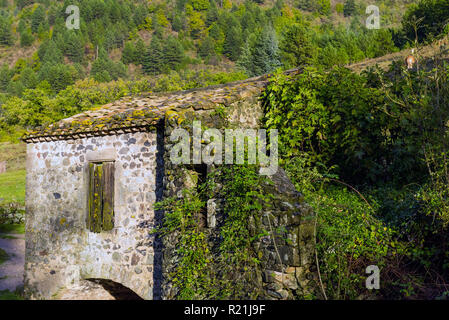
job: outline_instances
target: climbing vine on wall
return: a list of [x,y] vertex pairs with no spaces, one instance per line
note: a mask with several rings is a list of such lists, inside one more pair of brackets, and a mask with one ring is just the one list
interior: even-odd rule
[[[267,230],[261,230],[259,223],[264,210],[270,206],[270,195],[263,194],[261,187],[265,178],[259,175],[255,166],[245,165],[238,165],[230,167],[220,167],[208,175],[208,180],[194,189],[185,189],[181,198],[174,197],[168,198],[157,205],[165,211],[163,226],[157,230],[162,236],[177,235],[176,253],[178,257],[177,266],[170,276],[170,280],[177,289],[176,299],[224,299],[257,298],[261,291],[257,286],[259,274],[257,270],[260,262],[261,254],[255,250],[253,244],[261,237],[267,234]],[[206,199],[211,197],[216,191],[215,198],[219,194],[225,203],[223,207],[223,219],[220,218],[216,229],[200,228],[197,218],[206,205]],[[214,237],[220,240],[214,244],[209,240]]]

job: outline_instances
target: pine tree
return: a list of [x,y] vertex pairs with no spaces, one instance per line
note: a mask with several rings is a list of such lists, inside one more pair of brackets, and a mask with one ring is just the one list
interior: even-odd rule
[[198,52],[201,58],[206,59],[214,55],[215,55],[214,42],[212,38],[208,36],[201,44],[199,49]]
[[141,38],[139,38],[135,46],[135,60],[134,62],[136,65],[143,64],[143,60],[146,50],[145,44],[144,43]]
[[206,10],[208,9],[210,5],[209,0],[189,0],[188,2],[195,10],[200,11]]
[[39,5],[34,11],[31,17],[31,30],[33,33],[37,33],[39,28],[39,26],[40,24],[45,22],[46,18],[45,13],[45,9],[42,7],[44,6]]
[[354,15],[356,13],[356,9],[355,0],[346,0],[344,4],[343,11],[345,17]]
[[329,15],[331,12],[331,4],[330,0],[319,0],[319,12],[323,15]]
[[84,48],[83,43],[81,39],[76,30],[71,30],[66,32],[65,33],[63,38],[64,40],[64,54],[73,62],[82,62],[82,61],[84,57]]
[[18,8],[19,10],[20,8],[20,10],[29,5],[34,3],[34,0],[15,0],[17,1],[16,4]]
[[34,38],[32,34],[30,29],[26,29],[22,31],[20,35],[20,45],[23,47],[27,47],[32,45],[34,41]]
[[242,69],[250,76],[254,75],[253,74],[254,67],[253,63],[252,50],[253,43],[255,42],[255,36],[254,34],[250,34],[245,42],[244,46],[243,46],[241,54],[238,61],[237,62],[237,66],[241,69]]
[[284,31],[282,40],[280,46],[282,54],[284,57],[284,61],[288,62],[290,67],[299,67],[306,64],[310,63],[314,59],[316,52],[315,47],[311,40],[311,35],[308,31],[306,27],[300,24],[293,24]]
[[7,64],[3,64],[1,68],[0,69],[0,88],[3,92],[4,91],[6,90],[11,79],[14,73],[12,70],[10,70]]
[[179,32],[182,30],[184,30],[184,22],[185,16],[184,18],[183,13],[178,13],[174,15],[172,22],[172,27],[174,31]]
[[10,46],[10,45],[14,44],[13,34],[12,33],[11,29],[11,25],[6,16],[0,15],[0,45]]
[[206,20],[205,22],[207,27],[209,27],[213,23],[218,20],[219,13],[215,1],[211,0],[211,4],[206,14]]
[[38,53],[43,63],[48,63],[53,64],[62,63],[63,61],[63,55],[61,51],[53,40],[49,40],[42,49],[42,45]]
[[177,38],[173,37],[174,36],[169,36],[166,40],[164,47],[164,63],[166,68],[170,70],[175,70],[179,65],[182,61],[184,54],[182,46]]
[[38,78],[36,74],[31,68],[27,67],[21,72],[20,77],[20,79],[22,83],[27,89],[31,89],[36,87],[38,83]]
[[225,41],[223,47],[223,52],[230,60],[235,61],[239,58],[240,53],[243,42],[242,41],[240,28],[236,26],[232,26],[229,30],[226,35]]
[[157,37],[153,36],[152,41],[151,39],[150,45],[144,56],[143,62],[142,66],[145,73],[153,75],[156,75],[161,73],[163,69],[164,56],[162,47],[160,39]]
[[275,31],[271,25],[264,28],[259,36],[253,38],[254,44],[250,46],[246,44],[241,58],[238,63],[238,65],[242,66],[250,76],[255,76],[271,72],[281,66],[277,37]]
[[19,23],[17,27],[17,32],[21,33],[25,30],[26,30],[27,27],[25,22],[22,18],[19,22]]
[[50,84],[52,88],[55,92],[59,92],[60,90],[64,89],[69,85],[73,84],[75,79],[74,74],[77,71],[71,66],[60,63],[54,64],[46,62],[42,67],[39,73],[39,80],[42,81],[46,80]]
[[136,59],[136,48],[132,42],[126,42],[122,53],[122,60],[124,64],[126,64],[135,63]]

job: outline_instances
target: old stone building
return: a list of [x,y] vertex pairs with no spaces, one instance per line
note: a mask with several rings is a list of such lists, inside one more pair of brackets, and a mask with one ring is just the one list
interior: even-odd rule
[[[223,129],[225,125],[242,128],[259,128],[262,111],[259,96],[267,81],[266,76],[225,85],[159,95],[146,95],[126,98],[27,133],[23,138],[27,145],[25,293],[31,299],[48,299],[56,297],[61,289],[73,287],[86,280],[98,283],[120,298],[120,292],[127,292],[144,299],[174,299],[175,292],[165,276],[176,261],[173,257],[176,245],[170,237],[159,241],[151,231],[162,220],[163,212],[155,211],[154,204],[168,196],[176,196],[186,186],[188,173],[199,169],[171,163],[168,152],[173,145],[169,138],[172,131],[179,126],[188,126],[186,119],[200,119],[208,126]],[[275,182],[270,191],[277,195],[276,211],[272,212],[274,227],[285,226],[284,235],[271,235],[258,245],[263,252],[260,280],[267,293],[266,298],[287,299],[310,293],[314,276],[314,215],[280,169],[271,179]],[[213,198],[208,203],[206,228],[215,228],[220,202]],[[221,117],[217,109],[225,110],[226,123]],[[208,166],[203,166],[201,170],[207,175]]]

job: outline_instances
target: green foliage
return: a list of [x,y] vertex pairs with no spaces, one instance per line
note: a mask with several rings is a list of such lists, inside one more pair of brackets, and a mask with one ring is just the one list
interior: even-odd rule
[[0,175],[0,203],[7,202],[16,202],[22,205],[25,203],[25,180],[26,172],[23,168],[22,170],[11,171],[4,173]]
[[201,45],[198,52],[199,52],[199,55],[204,59],[210,58],[211,56],[215,55],[215,49],[214,42],[212,38],[208,36],[208,37],[201,42]]
[[0,265],[6,261],[7,261],[9,257],[7,253],[4,250],[0,248]]
[[230,25],[228,30],[225,34],[225,40],[223,46],[223,52],[227,57],[233,61],[235,61],[239,58],[241,50],[241,47],[243,43],[239,26],[234,25],[234,26]]
[[[179,262],[170,278],[178,290],[176,299],[220,299],[257,298],[259,291],[252,286],[250,291],[248,286],[255,283],[255,271],[259,263],[257,254],[253,249],[253,242],[267,232],[263,230],[253,232],[248,224],[257,223],[265,209],[269,209],[271,199],[269,195],[263,193],[260,188],[265,180],[257,172],[257,168],[253,166],[243,165],[223,168],[221,172],[217,171],[208,176],[208,181],[194,189],[184,191],[182,198],[170,197],[157,205],[165,210],[164,224],[157,232],[164,236],[171,234],[176,234],[178,238],[176,253],[179,258]],[[209,235],[207,229],[199,227],[199,216],[206,205],[205,200],[214,189],[214,182],[216,177],[221,177],[223,182],[223,195],[227,200],[224,210],[225,218],[224,223],[219,230],[221,241],[218,248],[210,247],[209,242]]]
[[[352,73],[346,69],[335,69],[328,73],[320,73],[313,69],[307,68],[303,73],[292,79],[288,76],[278,75],[268,87],[264,94],[266,124],[268,128],[278,128],[280,135],[280,153],[288,157],[293,157],[303,152],[309,153],[313,161],[323,163],[327,165],[337,165],[341,174],[347,178],[344,168],[350,166],[350,177],[356,177],[361,174],[366,178],[374,179],[378,169],[378,158],[383,149],[384,138],[378,128],[385,119],[385,114],[378,110],[383,107],[384,99],[379,89],[365,87],[365,78]],[[351,167],[350,163],[358,163],[357,168]],[[378,148],[372,149],[374,143]]]
[[8,202],[2,201],[0,207],[0,228],[1,232],[12,233],[24,233],[25,211],[22,203],[22,205],[16,202]]
[[356,9],[355,0],[345,0],[343,10],[344,16],[351,16],[355,14],[356,13]]
[[163,56],[163,64],[166,69],[171,70],[177,70],[182,61],[184,54],[182,46],[178,39],[170,35],[165,41],[163,48],[164,55]]
[[362,195],[344,185],[340,184],[333,174],[323,173],[318,171],[330,171],[322,167],[318,168],[310,165],[310,157],[306,154],[301,154],[294,158],[286,159],[286,170],[298,189],[302,191],[306,200],[313,208],[317,215],[317,253],[324,290],[328,299],[356,299],[377,294],[368,291],[365,286],[366,275],[365,268],[369,265],[377,265],[382,271],[382,288],[388,288],[391,284],[389,271],[397,268],[396,257],[408,254],[407,247],[404,243],[397,240],[397,232],[377,217],[378,207],[368,203]]
[[[277,128],[279,132],[281,163],[318,214],[317,245],[319,264],[322,272],[323,290],[333,299],[361,298],[372,296],[363,289],[364,267],[371,264],[378,265],[388,286],[379,293],[384,297],[421,297],[418,289],[426,283],[434,285],[447,274],[449,252],[447,234],[449,224],[448,183],[448,132],[449,114],[448,103],[449,91],[447,65],[438,60],[434,68],[429,70],[409,71],[395,63],[387,73],[373,68],[359,75],[338,67],[324,73],[310,67],[297,76],[276,75],[263,95],[265,110],[265,123],[268,128]],[[348,181],[363,188],[366,198],[353,187],[349,186]],[[345,182],[338,180],[340,175]]]
[[329,0],[317,0],[319,7],[318,11],[323,15],[329,15],[331,12],[331,1]]
[[31,17],[31,29],[33,33],[37,33],[41,24],[45,24],[46,16],[44,7],[42,5],[38,5],[34,11]]
[[126,42],[122,53],[122,62],[125,64],[135,63],[137,60],[139,53],[138,53],[136,48],[132,42]]
[[39,73],[39,77],[40,81],[47,81],[51,87],[54,92],[58,92],[63,89],[70,85],[74,84],[77,77],[77,70],[72,66],[60,63],[56,64],[44,63]]
[[409,8],[404,16],[402,24],[403,24],[404,33],[410,41],[414,41],[417,35],[419,41],[430,39],[438,35],[443,31],[447,24],[447,20],[449,19],[449,2],[445,0],[421,0]]
[[21,32],[20,39],[20,45],[23,47],[27,47],[32,45],[34,41],[34,38],[32,34],[30,29],[25,29],[25,30]]
[[63,54],[69,58],[73,62],[82,62],[84,58],[84,51],[83,42],[80,35],[75,30],[71,30],[64,33],[64,34],[61,38],[61,45],[58,46],[61,50]]
[[300,67],[312,63],[316,57],[317,49],[314,45],[311,39],[312,37],[311,32],[308,30],[306,25],[298,24],[292,24],[285,29],[283,35],[282,40],[280,46],[281,51],[283,55],[287,65],[293,67]]
[[208,267],[212,258],[208,247],[206,235],[203,230],[199,229],[198,217],[205,204],[200,198],[197,193],[191,190],[184,190],[183,198],[178,200],[171,198],[164,201],[161,205],[166,211],[164,219],[164,226],[161,230],[163,234],[168,234],[179,230],[179,236],[177,248],[177,253],[179,256],[179,266],[171,277],[174,284],[177,287],[179,299],[201,299],[204,294],[212,284],[210,271]]
[[19,293],[11,292],[7,290],[2,290],[4,291],[0,291],[0,300],[23,300],[23,298]]
[[243,53],[238,62],[238,65],[244,69],[248,75],[253,76],[260,75],[274,71],[277,68],[281,66],[277,36],[273,28],[271,27],[265,27],[260,34],[254,37],[252,41],[249,42],[245,45]]
[[145,73],[152,75],[160,74],[163,69],[164,57],[163,48],[160,39],[157,37],[153,37],[151,41],[150,45],[144,57],[143,62],[143,69]]
[[14,40],[13,35],[11,29],[11,24],[7,16],[0,14],[0,45],[7,46],[11,46],[14,42]]

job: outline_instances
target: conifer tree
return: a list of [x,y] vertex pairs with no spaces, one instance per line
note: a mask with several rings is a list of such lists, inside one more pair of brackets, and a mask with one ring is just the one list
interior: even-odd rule
[[0,45],[11,46],[14,42],[13,35],[11,29],[11,24],[8,20],[8,18],[2,15],[0,15]]
[[63,55],[61,51],[53,40],[49,40],[45,45],[43,48],[42,45],[38,53],[43,63],[47,63],[53,64],[62,63],[63,61]]
[[25,30],[26,30],[27,27],[25,21],[22,19],[20,19],[20,20],[17,27],[17,32],[21,33]]
[[356,9],[355,0],[346,0],[344,4],[343,11],[345,17],[354,15],[356,13]]
[[283,60],[287,62],[290,67],[299,67],[306,64],[310,63],[314,59],[316,52],[315,47],[311,40],[311,36],[310,32],[308,32],[306,27],[298,23],[287,27],[283,34],[283,38],[280,45],[281,51],[283,55]]
[[149,47],[144,56],[143,63],[143,69],[145,73],[152,75],[156,75],[161,73],[163,69],[164,56],[161,42],[159,38],[154,35],[151,41]]
[[206,59],[214,55],[215,54],[214,43],[213,39],[209,36],[204,39],[201,44],[198,52],[201,58]]
[[135,60],[134,62],[136,65],[143,64],[143,60],[146,50],[145,44],[144,43],[141,38],[139,38],[135,46]]
[[166,40],[164,47],[164,64],[167,69],[172,70],[176,69],[182,61],[184,54],[182,46],[177,38],[173,37],[174,36],[169,36]]
[[43,6],[39,5],[34,11],[31,17],[31,30],[33,33],[37,33],[39,28],[40,24],[44,23],[46,19],[45,12],[45,8],[44,10]]
[[5,62],[0,69],[0,88],[3,92],[4,91],[6,90],[11,79],[14,73],[13,71],[9,69],[8,65]]
[[20,45],[23,47],[27,47],[33,44],[34,38],[32,34],[30,29],[24,29],[20,34]]
[[240,53],[243,42],[241,36],[241,31],[239,27],[235,26],[234,26],[229,29],[229,30],[226,34],[226,35],[223,47],[223,52],[230,60],[235,61],[239,58]]
[[65,32],[63,38],[64,42],[63,47],[64,45],[64,54],[73,62],[80,62],[83,60],[84,54],[84,50],[83,43],[80,37],[80,36],[76,30],[72,30]]
[[133,43],[128,41],[127,43],[126,41],[122,54],[122,59],[123,63],[128,64],[137,62],[136,61],[136,48]]
[[218,20],[218,18],[219,14],[218,9],[214,0],[211,0],[211,3],[209,8],[206,14],[206,20],[205,22],[207,27],[209,27],[213,23]]
[[253,45],[246,44],[241,58],[238,62],[238,65],[242,66],[250,76],[255,76],[271,72],[281,66],[277,37],[275,31],[271,25],[264,28],[259,36],[253,37]]

